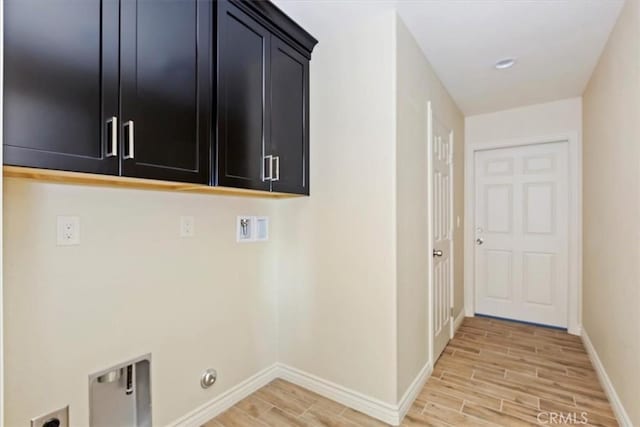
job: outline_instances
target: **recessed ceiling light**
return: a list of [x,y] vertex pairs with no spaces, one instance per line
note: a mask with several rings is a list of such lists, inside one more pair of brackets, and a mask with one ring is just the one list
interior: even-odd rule
[[516,58],[506,58],[500,60],[495,63],[495,68],[499,70],[506,69],[510,68],[515,65],[516,61]]

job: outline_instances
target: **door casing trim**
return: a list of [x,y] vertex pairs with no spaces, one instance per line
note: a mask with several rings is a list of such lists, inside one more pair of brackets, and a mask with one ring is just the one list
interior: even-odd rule
[[518,147],[558,142],[566,142],[568,146],[569,176],[569,252],[568,256],[569,268],[568,299],[568,332],[575,335],[581,335],[582,315],[582,143],[578,132],[566,132],[561,134],[503,140],[492,142],[466,144],[465,151],[464,179],[465,183],[464,206],[464,308],[466,317],[473,317],[475,313],[475,258],[474,254],[475,206],[475,152],[494,149]]
[[[4,303],[3,299],[4,289],[3,276],[2,272],[4,267],[3,260],[3,248],[0,246],[0,397],[0,427],[4,425],[4,396],[6,396],[4,392],[4,327],[3,323],[4,313]],[[3,93],[4,71],[4,55],[0,55],[0,146],[3,146],[3,101],[4,97]],[[4,50],[4,2],[0,0],[0,51]],[[0,209],[0,239],[3,239],[3,210]],[[3,185],[3,177],[0,173],[0,199],[4,204]],[[3,150],[0,150],[0,164],[3,164]]]

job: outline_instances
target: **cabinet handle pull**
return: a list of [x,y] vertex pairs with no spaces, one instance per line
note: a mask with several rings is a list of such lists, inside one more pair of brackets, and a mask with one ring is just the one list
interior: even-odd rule
[[280,179],[280,163],[279,156],[274,156],[272,160],[276,162],[275,173],[275,177],[271,179],[273,180],[271,181],[279,181]]
[[124,127],[127,135],[128,151],[129,152],[125,152],[124,159],[134,159],[134,122],[132,120],[125,122]]
[[[264,157],[263,166],[263,182],[266,181],[271,181],[273,178],[273,157],[272,155],[268,155]],[[267,169],[269,170],[269,174],[267,176]]]
[[126,366],[126,384],[125,395],[129,395],[133,394],[134,389],[134,385],[133,378],[134,374],[133,369],[134,371],[134,366],[133,364]]
[[118,120],[116,116],[113,116],[107,120],[107,124],[110,128],[111,135],[110,136],[110,150],[106,154],[107,157],[113,157],[117,156],[118,136]]

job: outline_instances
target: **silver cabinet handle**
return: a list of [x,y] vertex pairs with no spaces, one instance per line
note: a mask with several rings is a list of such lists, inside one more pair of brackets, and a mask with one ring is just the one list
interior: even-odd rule
[[[266,181],[271,181],[273,177],[273,157],[272,155],[268,155],[263,157],[263,182]],[[269,170],[269,174],[267,176],[267,169]]]
[[109,157],[113,157],[117,156],[118,138],[118,120],[116,116],[113,116],[107,120],[107,125],[109,125],[111,134],[110,137],[110,150],[107,151],[106,156]]
[[478,245],[482,245],[484,243],[484,239],[480,237],[476,239],[477,246]]
[[123,157],[125,159],[134,159],[134,123],[131,119],[124,124],[124,128],[127,135],[128,150]]
[[280,163],[279,156],[274,156],[273,159],[276,163],[275,172],[275,177],[271,179],[273,180],[271,181],[279,181],[280,179]]
[[135,375],[134,371],[135,365],[131,364],[126,367],[126,384],[125,395],[129,395],[133,394],[134,390],[134,375]]
[[435,250],[434,248],[433,252],[433,256],[436,257],[442,257],[443,255],[443,251],[441,250]]

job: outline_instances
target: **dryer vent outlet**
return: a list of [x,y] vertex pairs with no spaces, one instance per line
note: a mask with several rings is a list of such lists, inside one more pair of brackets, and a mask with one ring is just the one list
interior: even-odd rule
[[201,383],[201,388],[206,389],[214,385],[217,379],[217,374],[216,370],[209,368],[211,369],[208,369],[202,374],[200,383]]

